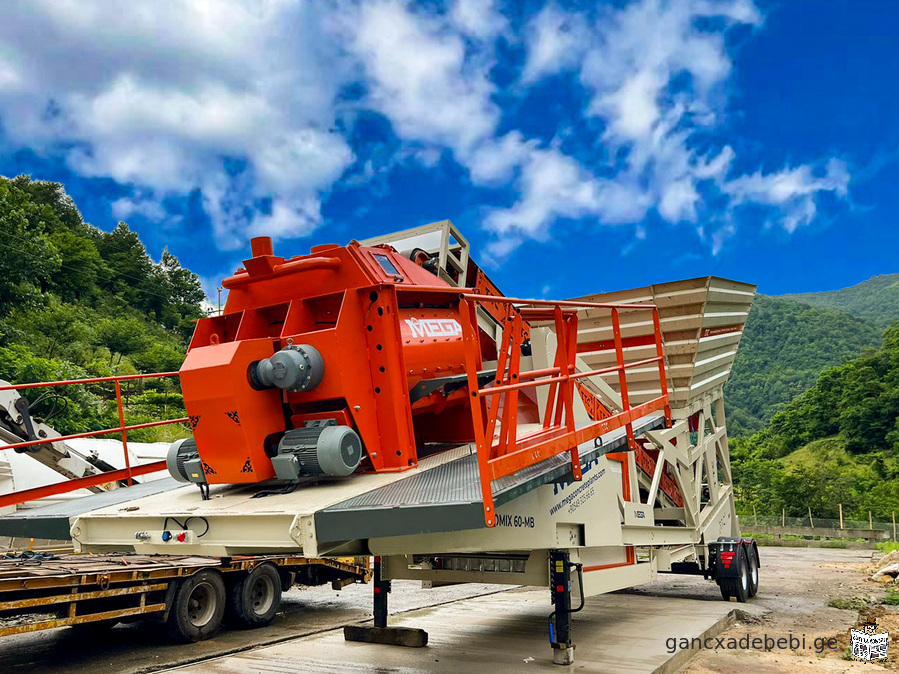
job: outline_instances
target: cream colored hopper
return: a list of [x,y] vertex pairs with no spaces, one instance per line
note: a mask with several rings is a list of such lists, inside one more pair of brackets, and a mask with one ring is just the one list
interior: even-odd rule
[[[694,279],[657,284],[647,287],[576,298],[584,301],[609,303],[654,304],[659,307],[671,406],[676,408],[685,406],[692,398],[726,383],[757,288],[753,285],[716,277],[704,277]],[[582,346],[592,344],[604,348],[612,344],[613,337],[609,310],[583,310],[579,317],[578,343]],[[628,386],[631,404],[638,404],[660,395],[657,365],[627,370]],[[629,340],[648,342],[653,334],[652,315],[645,311],[622,311],[620,317],[623,341],[627,344]],[[592,370],[615,365],[615,350],[590,350],[579,354]],[[625,347],[625,362],[638,361],[655,356],[655,345],[651,343]],[[603,377],[618,392],[619,386],[617,372]]]

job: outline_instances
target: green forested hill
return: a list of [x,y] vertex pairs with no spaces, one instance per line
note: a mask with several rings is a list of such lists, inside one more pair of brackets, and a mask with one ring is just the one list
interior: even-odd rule
[[881,330],[872,322],[843,311],[816,307],[781,298],[759,295],[755,301],[725,391],[728,413],[728,427],[732,436],[746,435],[764,428],[775,412],[813,385],[822,370],[856,356],[865,348],[879,346]]
[[844,310],[854,315],[870,320],[882,329],[892,320],[899,318],[899,274],[889,274],[875,277],[854,286],[836,291],[783,295],[779,298],[802,302],[814,306]]
[[[21,176],[13,179],[0,178],[0,378],[16,383],[179,369],[195,318],[202,316],[201,305],[204,295],[197,276],[179,265],[177,258],[165,250],[159,263],[151,260],[138,236],[122,222],[109,233],[84,222],[78,209],[61,185]],[[110,402],[111,386],[69,387],[65,401],[48,399],[36,407],[37,416],[55,414],[52,424],[64,432],[99,428],[99,424],[118,425]],[[180,397],[172,379],[126,386],[132,423],[176,410]]]
[[809,506],[818,517],[836,517],[840,503],[846,512],[861,517],[871,510],[879,517],[889,518],[892,512],[899,509],[899,324],[897,320],[883,332],[883,345],[841,365],[823,370],[813,387],[788,404],[773,417],[768,428],[748,438],[736,439],[732,445],[733,470],[738,499],[744,508],[755,505],[760,513],[780,514],[782,507],[788,516],[803,516]]

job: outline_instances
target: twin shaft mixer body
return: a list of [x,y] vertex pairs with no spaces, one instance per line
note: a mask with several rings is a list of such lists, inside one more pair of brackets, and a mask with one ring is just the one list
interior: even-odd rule
[[276,478],[293,482],[305,477],[346,476],[358,469],[379,472],[402,471],[418,464],[418,448],[432,442],[447,443],[470,442],[474,436],[465,356],[480,370],[484,360],[496,359],[496,340],[478,337],[479,330],[464,331],[460,291],[427,269],[434,261],[421,249],[401,254],[389,246],[327,245],[314,247],[309,255],[287,259],[273,255],[271,238],[252,240],[252,258],[222,285],[230,291],[223,314],[199,320],[179,376],[194,438],[177,442],[169,452],[169,469],[176,478],[200,484],[254,483]]

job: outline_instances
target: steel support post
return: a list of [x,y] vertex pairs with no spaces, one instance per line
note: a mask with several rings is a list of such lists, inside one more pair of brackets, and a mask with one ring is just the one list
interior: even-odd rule
[[352,641],[411,647],[422,647],[428,644],[428,633],[421,629],[397,626],[387,627],[388,609],[388,600],[387,596],[391,589],[391,581],[382,579],[382,559],[376,555],[374,559],[374,565],[372,582],[373,586],[373,606],[374,620],[372,626],[360,625],[348,625],[344,627],[344,640]]
[[374,622],[374,626],[381,628],[387,627],[388,607],[388,594],[391,590],[391,581],[382,579],[381,566],[382,565],[381,558],[376,556],[374,560],[373,585],[373,594],[374,600],[373,604]]
[[554,609],[550,617],[550,640],[553,650],[553,663],[567,665],[574,663],[574,647],[571,640],[571,607],[570,552],[561,550],[552,550],[549,555],[550,565],[550,583],[551,597]]

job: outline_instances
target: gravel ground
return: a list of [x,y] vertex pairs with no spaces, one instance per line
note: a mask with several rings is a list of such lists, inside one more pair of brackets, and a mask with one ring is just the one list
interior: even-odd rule
[[[725,640],[758,637],[805,639],[805,646],[768,649],[719,649],[700,652],[684,670],[690,674],[747,671],[760,673],[789,672],[840,672],[851,671],[874,672],[884,670],[879,664],[854,661],[848,657],[849,629],[857,626],[860,617],[867,615],[877,616],[879,629],[894,629],[890,655],[895,659],[899,654],[899,617],[891,607],[879,605],[886,592],[884,585],[870,580],[874,567],[871,550],[852,550],[762,547],[760,553],[762,563],[759,594],[752,602],[768,610],[760,619],[739,622],[722,635]],[[717,594],[717,586],[708,585],[708,593]],[[895,669],[895,661],[888,661],[887,668]],[[830,639],[835,648],[828,648],[824,643]]]

